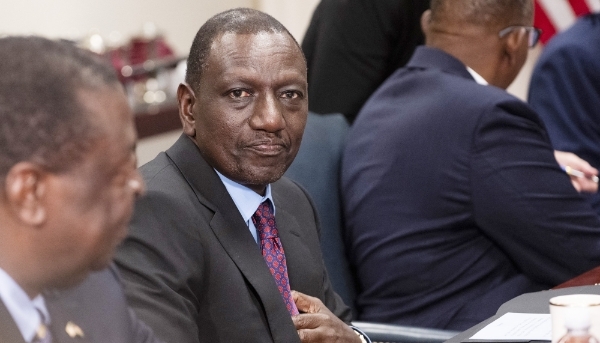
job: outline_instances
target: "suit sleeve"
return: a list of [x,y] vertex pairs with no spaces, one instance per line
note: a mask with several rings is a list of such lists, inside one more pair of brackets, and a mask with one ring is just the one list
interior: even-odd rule
[[194,292],[203,290],[197,277],[201,274],[201,254],[188,254],[189,251],[202,251],[202,247],[193,237],[187,236],[186,231],[176,227],[177,223],[176,219],[184,216],[174,203],[157,192],[150,192],[138,200],[129,235],[117,252],[116,261],[122,275],[128,300],[138,316],[153,329],[158,337],[168,342],[189,343],[199,343],[197,321],[197,298]]
[[527,105],[516,100],[505,100],[482,115],[473,140],[472,182],[475,219],[481,228],[510,258],[517,268],[533,280],[545,284],[558,284],[600,264],[600,221],[591,208],[572,186],[569,178],[558,166],[545,131],[536,115]]
[[139,319],[135,313],[133,309],[129,309],[130,318],[132,325],[133,336],[135,339],[134,343],[166,343],[156,338],[151,328]]
[[[158,339],[151,328],[138,318],[133,309],[128,307],[129,323],[129,327],[131,331],[132,337],[132,343],[165,343]],[[115,264],[110,264],[109,269],[110,273],[115,280],[119,285],[122,285],[122,278]]]
[[554,148],[558,150],[574,152],[597,168],[600,161],[600,120],[600,63],[596,54],[576,44],[553,46],[544,52],[537,65],[532,76],[529,97],[529,103],[540,116],[547,128]]

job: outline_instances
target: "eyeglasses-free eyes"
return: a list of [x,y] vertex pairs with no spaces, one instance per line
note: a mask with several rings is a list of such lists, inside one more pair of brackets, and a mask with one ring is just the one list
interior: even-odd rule
[[507,35],[511,32],[515,30],[525,30],[528,35],[528,44],[529,48],[533,48],[538,42],[541,36],[542,30],[538,28],[529,26],[510,26],[499,31],[499,37],[502,38]]

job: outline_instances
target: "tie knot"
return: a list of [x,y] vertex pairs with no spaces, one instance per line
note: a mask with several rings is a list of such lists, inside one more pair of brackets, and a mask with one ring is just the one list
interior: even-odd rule
[[276,227],[275,220],[270,204],[270,200],[266,200],[260,204],[258,208],[252,217],[253,222],[261,239],[273,238],[278,237],[278,232]]

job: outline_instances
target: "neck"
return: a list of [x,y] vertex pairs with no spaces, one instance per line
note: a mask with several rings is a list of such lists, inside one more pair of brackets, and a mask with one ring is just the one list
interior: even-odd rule
[[493,30],[484,29],[471,25],[463,25],[457,28],[441,29],[433,26],[427,35],[426,45],[437,48],[453,56],[482,76],[488,83],[496,86],[500,86],[496,76],[499,63],[498,40],[492,32]]
[[247,185],[248,189],[249,188],[258,194],[262,196],[264,196],[266,192],[266,185]]
[[23,265],[12,266],[15,264],[8,264],[3,255],[0,259],[0,268],[6,272],[21,288],[27,294],[30,299],[34,298],[42,292],[43,287],[34,281],[27,277],[28,275]]
[[37,261],[39,260],[35,255],[36,250],[33,246],[30,237],[24,233],[28,229],[11,224],[9,217],[4,216],[4,219],[9,218],[3,227],[0,227],[0,266],[25,292],[31,299],[41,293],[44,286],[41,278],[43,274],[39,272],[41,267]]

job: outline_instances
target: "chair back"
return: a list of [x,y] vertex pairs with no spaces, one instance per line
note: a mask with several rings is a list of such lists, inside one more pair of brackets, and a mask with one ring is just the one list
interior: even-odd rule
[[340,172],[341,158],[349,125],[345,118],[342,114],[335,114],[321,115],[309,112],[306,126],[300,149],[294,161],[285,175],[298,183],[307,190],[315,204],[321,225],[321,245],[324,261],[334,290],[339,294],[346,304],[354,309],[355,289],[354,281],[345,252],[342,233],[342,214],[340,190]]
[[[314,202],[321,224],[321,246],[324,260],[333,288],[341,297],[347,305],[351,307],[356,318],[356,309],[354,301],[356,296],[356,285],[352,274],[344,247],[342,210],[340,188],[340,178],[341,158],[349,126],[344,116],[340,114],[321,115],[309,113],[301,146],[297,156],[285,175],[299,184],[306,190]],[[406,343],[441,343],[457,334],[458,332],[452,331],[366,322],[352,322],[364,332],[375,342]]]

